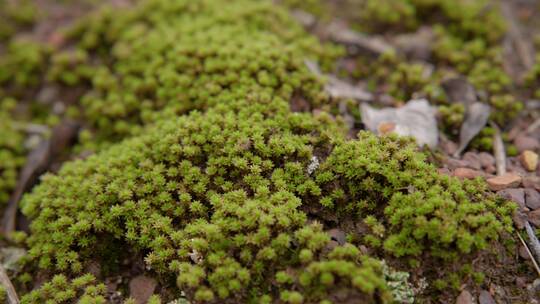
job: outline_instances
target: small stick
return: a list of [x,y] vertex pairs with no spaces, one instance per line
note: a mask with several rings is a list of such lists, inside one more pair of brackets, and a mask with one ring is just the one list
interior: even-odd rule
[[[539,276],[540,276],[540,268],[537,263],[534,256],[528,247],[526,243],[521,236],[519,232],[516,231],[517,234],[521,242],[525,248],[532,261],[535,268]],[[528,223],[527,221],[526,223]],[[529,226],[530,228],[530,225]]]
[[504,175],[506,172],[506,154],[503,141],[501,136],[501,132],[499,128],[495,123],[491,122],[490,121],[490,125],[495,129],[494,139],[493,137],[494,143],[493,145],[496,162],[496,167],[497,175]]
[[6,290],[7,295],[8,299],[8,304],[19,304],[19,299],[14,287],[5,270],[2,264],[0,264],[0,282],[1,284]]

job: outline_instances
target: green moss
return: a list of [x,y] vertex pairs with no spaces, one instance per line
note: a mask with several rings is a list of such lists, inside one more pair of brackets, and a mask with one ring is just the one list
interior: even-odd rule
[[[314,107],[330,102],[321,83],[303,65],[306,57],[318,60],[324,65],[338,53],[311,38],[281,10],[264,1],[183,1],[146,0],[124,13],[105,10],[81,22],[71,35],[78,50],[53,56],[52,66],[46,73],[52,81],[91,86],[81,105],[81,116],[92,126],[82,136],[102,143],[125,139],[86,159],[66,163],[57,175],[48,174],[21,203],[23,213],[32,221],[28,238],[29,269],[37,265],[45,274],[61,273],[40,289],[27,295],[28,303],[55,298],[101,302],[102,288],[87,276],[69,281],[96,261],[114,273],[114,249],[119,246],[145,255],[145,267],[177,284],[164,282],[163,288],[175,294],[185,291],[187,298],[198,302],[328,302],[340,297],[366,303],[391,303],[390,279],[379,260],[361,253],[359,244],[335,244],[324,230],[341,219],[366,224],[372,240],[348,231],[350,240],[361,242],[375,255],[409,259],[416,268],[438,262],[443,268],[460,254],[478,252],[510,230],[513,205],[491,197],[480,181],[462,181],[438,174],[410,139],[360,133],[358,140],[346,140],[346,129],[325,112],[318,114],[292,112],[288,102],[298,93]],[[421,86],[420,71],[401,69],[394,80]],[[399,286],[403,297],[409,297],[407,290]],[[66,73],[78,65],[84,69]],[[402,286],[404,276],[396,278]]]
[[36,86],[41,80],[40,76],[45,67],[48,52],[49,52],[48,48],[38,43],[24,39],[11,40],[7,47],[7,53],[0,58],[0,84],[7,86],[11,85],[21,89],[28,89],[28,87]]
[[2,285],[0,285],[0,302],[4,302],[3,303],[7,301],[7,292],[4,286]]
[[454,103],[449,105],[441,105],[438,109],[440,117],[443,123],[443,128],[447,133],[455,136],[459,134],[459,131],[465,117],[465,105],[461,103]]
[[25,149],[23,148],[24,134],[19,130],[15,129],[12,111],[16,104],[15,100],[8,98],[0,99],[0,205],[5,204],[8,200],[11,192],[15,187],[19,170],[25,162]]
[[103,284],[96,284],[95,279],[91,274],[86,274],[70,280],[63,275],[57,275],[50,281],[44,284],[39,288],[25,295],[21,299],[21,304],[48,303],[73,303],[76,301],[81,304],[92,304],[107,303],[105,298],[106,292],[106,286]]
[[11,38],[17,31],[25,28],[34,23],[38,14],[35,4],[29,0],[12,1],[6,0],[0,0],[0,20],[3,20],[0,23],[0,43]]
[[[292,21],[283,10],[265,1],[236,1],[223,5],[222,1],[213,0],[197,1],[144,1],[133,9],[126,11],[103,10],[82,21],[69,34],[77,47],[75,52],[55,55],[47,76],[52,80],[58,80],[66,84],[91,83],[92,89],[82,99],[82,115],[96,131],[96,141],[109,141],[139,133],[142,126],[156,121],[164,115],[175,116],[196,109],[204,110],[218,102],[226,102],[249,95],[259,98],[272,98],[278,96],[287,100],[294,94],[303,95],[315,105],[320,104],[324,98],[319,81],[304,67],[304,58],[317,59],[325,68],[340,53],[339,48],[323,46],[304,33],[301,26]],[[95,64],[89,52],[101,54],[103,64]]]
[[[347,142],[336,146],[327,160],[321,166],[321,173],[316,177],[319,182],[341,181],[339,183],[333,182],[330,188],[323,187],[323,193],[334,193],[338,191],[341,195],[326,195],[339,212],[356,212],[361,215],[380,214],[379,222],[385,223],[385,232],[384,249],[397,256],[429,254],[443,258],[455,258],[460,253],[468,253],[474,250],[486,248],[490,239],[497,239],[500,232],[513,230],[510,218],[514,206],[500,201],[494,197],[488,197],[478,194],[484,192],[485,186],[479,181],[467,181],[462,184],[457,179],[437,174],[435,168],[424,161],[424,156],[416,152],[414,147],[405,140],[392,137],[385,137],[379,140],[366,133],[361,133],[358,141]],[[479,230],[481,224],[484,228]]]
[[[523,107],[522,103],[514,99],[509,93],[512,89],[512,80],[503,68],[503,53],[500,43],[506,29],[505,21],[496,5],[492,5],[490,1],[420,0],[395,1],[365,0],[355,7],[362,7],[361,23],[367,31],[384,34],[389,32],[394,33],[401,31],[412,32],[420,26],[431,25],[434,32],[431,61],[435,66],[435,73],[428,73],[428,67],[417,63],[408,61],[395,55],[389,56],[385,54],[375,62],[371,59],[360,60],[358,65],[360,71],[354,74],[363,78],[367,78],[370,84],[385,91],[399,100],[408,101],[414,93],[428,98],[434,103],[444,103],[446,99],[439,84],[449,75],[458,73],[466,76],[476,89],[488,93],[488,101],[493,106],[492,119],[502,126],[517,116]],[[447,109],[456,111],[451,113],[445,110],[442,116],[444,126],[449,130],[456,130],[455,126],[462,113],[456,109]],[[533,69],[528,78],[532,83],[536,77]]]

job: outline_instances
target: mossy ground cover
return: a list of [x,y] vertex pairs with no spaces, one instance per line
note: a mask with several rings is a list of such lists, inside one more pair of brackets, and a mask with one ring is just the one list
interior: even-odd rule
[[[29,250],[15,281],[25,303],[104,303],[112,301],[105,280],[125,273],[120,261],[136,264],[134,256],[143,256],[144,274],[157,279],[160,288],[148,303],[167,303],[179,298],[196,303],[409,303],[412,299],[441,302],[456,295],[463,283],[478,287],[486,279],[482,269],[512,249],[512,215],[515,205],[491,194],[481,180],[463,181],[439,173],[412,139],[389,135],[378,137],[363,130],[352,140],[342,118],[334,116],[338,103],[325,92],[324,81],[308,70],[304,61],[313,60],[328,72],[345,52],[342,47],[324,43],[306,32],[283,8],[270,1],[222,0],[185,1],[141,0],[125,11],[106,8],[96,10],[62,33],[66,43],[61,47],[10,40],[5,59],[0,60],[0,98],[45,84],[82,89],[85,93],[63,113],[85,124],[77,151],[95,151],[90,157],[64,163],[57,174],[47,174],[20,203],[22,213],[30,220],[29,231],[11,236]],[[497,55],[487,49],[496,43],[504,30],[494,10],[477,19],[485,2],[408,1],[396,12],[387,2],[364,1],[366,15],[361,15],[367,30],[393,31],[403,21],[409,31],[418,27],[426,15],[441,15],[428,23],[453,24],[450,28],[438,27],[437,61],[471,77],[473,83],[487,89],[491,99],[501,98],[507,88],[506,77],[495,70],[496,81],[486,80],[478,59],[468,61],[474,54],[498,70]],[[438,90],[440,79],[422,80],[422,70],[391,54],[369,64],[357,77],[370,70],[373,83],[390,80],[390,94],[405,99],[420,91]],[[5,133],[10,140],[0,144],[10,167],[0,167],[0,201],[13,190],[17,169],[23,164],[22,135]],[[307,101],[307,112],[293,112],[289,103],[298,98]],[[458,124],[460,111],[447,111],[446,125]],[[343,230],[344,238],[335,238],[329,231],[335,227]],[[501,103],[500,112],[515,106],[513,100]],[[124,294],[115,301],[135,302]],[[46,282],[39,286],[32,284],[37,277]],[[511,118],[492,117],[501,123]]]

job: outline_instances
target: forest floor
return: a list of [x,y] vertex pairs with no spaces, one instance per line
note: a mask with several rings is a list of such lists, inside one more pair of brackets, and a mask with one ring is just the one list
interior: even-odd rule
[[[468,21],[434,9],[413,18],[402,12],[392,17],[401,7],[394,1],[380,1],[378,8],[366,8],[364,0],[294,1],[281,0],[275,4],[286,6],[291,16],[308,32],[323,42],[342,47],[342,53],[332,69],[305,61],[313,75],[326,79],[325,91],[333,101],[332,105],[315,106],[302,95],[296,95],[289,101],[292,112],[313,113],[327,112],[348,128],[348,138],[355,139],[359,131],[368,130],[380,136],[392,133],[414,137],[440,174],[467,180],[480,179],[486,182],[489,191],[518,205],[512,219],[515,229],[510,237],[515,245],[511,251],[503,242],[492,244],[495,254],[481,252],[462,258],[479,262],[475,270],[489,279],[474,285],[470,279],[460,282],[458,287],[439,290],[436,297],[418,292],[417,302],[434,303],[540,303],[540,245],[537,238],[540,234],[540,59],[536,51],[540,46],[540,1],[517,0],[487,1],[496,7],[505,26],[499,36],[490,39],[490,29],[472,30],[462,36],[447,33],[460,30]],[[11,235],[15,230],[31,234],[30,220],[19,211],[19,203],[24,194],[30,192],[46,172],[58,172],[66,162],[87,158],[102,148],[85,144],[81,138],[96,126],[70,111],[81,106],[81,99],[93,86],[89,82],[73,85],[47,79],[42,72],[52,66],[30,68],[29,74],[38,75],[36,81],[21,86],[2,78],[2,74],[12,76],[6,67],[18,69],[17,63],[3,66],[1,57],[9,57],[9,45],[15,40],[28,40],[47,47],[54,52],[70,54],[77,42],[66,36],[66,29],[76,25],[78,20],[99,10],[105,3],[115,11],[128,10],[136,1],[125,0],[105,1],[76,0],[56,1],[52,0],[18,1],[0,0],[0,20],[12,27],[4,37],[0,24],[0,99],[7,112],[9,131],[0,128],[0,150],[18,151],[20,158],[0,158],[0,162],[16,162],[16,176],[0,176],[7,180],[0,185],[0,193],[6,191],[3,208],[0,256],[4,270],[12,280],[0,275],[2,285],[15,285],[19,297],[43,284],[50,277],[35,271],[30,282],[22,283],[13,279],[22,272],[17,264],[28,248]],[[144,303],[154,292],[166,299],[176,298],[159,278],[148,275],[143,252],[127,249],[113,276],[100,275],[100,264],[89,270],[106,284],[107,302],[120,303],[129,295],[138,303]],[[438,277],[438,264],[409,269],[411,285],[422,290],[422,279],[428,273],[431,278]],[[350,220],[338,223],[328,231],[333,242],[341,244],[356,224]],[[395,259],[390,266],[406,271],[406,263]],[[11,136],[16,137],[19,148],[10,147]],[[8,97],[18,100],[15,106],[6,106]],[[9,166],[0,164],[0,173],[7,172]],[[460,271],[459,260],[449,269]],[[1,185],[9,183],[7,177],[16,181],[12,187]],[[13,11],[1,12],[8,5]],[[28,68],[23,62],[19,70]],[[460,37],[453,40],[444,35]],[[389,3],[388,12],[382,8]],[[77,61],[69,67],[76,69]]]

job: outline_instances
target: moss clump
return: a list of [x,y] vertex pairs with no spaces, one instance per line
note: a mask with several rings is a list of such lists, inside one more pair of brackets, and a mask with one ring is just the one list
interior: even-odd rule
[[[458,255],[483,249],[511,227],[510,206],[485,194],[483,185],[438,175],[434,167],[427,164],[411,140],[391,136],[381,138],[362,132],[357,140],[345,140],[346,130],[328,114],[293,113],[288,104],[294,94],[300,94],[316,106],[328,101],[320,83],[309,73],[303,63],[306,55],[323,61],[333,56],[289,20],[285,13],[266,2],[205,0],[200,2],[149,0],[124,13],[103,12],[82,24],[73,34],[86,52],[98,54],[103,61],[88,80],[93,89],[84,98],[82,111],[104,141],[137,134],[86,159],[65,164],[57,175],[47,175],[21,203],[24,214],[32,220],[28,244],[29,265],[64,275],[52,280],[62,282],[85,271],[89,263],[110,261],[110,249],[120,244],[145,255],[145,266],[166,279],[162,286],[173,293],[185,292],[188,299],[200,302],[312,303],[333,301],[392,302],[381,262],[362,253],[357,243],[334,246],[325,230],[336,218],[366,223],[380,246],[366,244],[374,254],[413,257],[424,256],[444,263]],[[33,294],[41,298],[42,288]],[[81,293],[68,293],[75,299]]]
[[0,302],[6,302],[7,300],[7,292],[4,286],[2,285],[0,285]]
[[36,42],[24,39],[11,40],[8,45],[6,54],[0,57],[0,84],[6,87],[12,86],[21,90],[26,90],[30,87],[36,86],[42,80],[41,75],[45,68],[48,54],[50,50],[45,46]]
[[389,137],[378,139],[364,132],[357,141],[351,141],[336,146],[329,157],[321,166],[321,172],[317,177],[317,181],[331,183],[329,188],[323,187],[323,193],[329,193],[320,200],[326,206],[335,208],[337,212],[355,212],[364,216],[375,214],[379,223],[385,223],[383,242],[384,249],[396,256],[417,256],[428,253],[434,256],[449,259],[457,258],[458,253],[468,253],[474,250],[486,248],[490,240],[497,239],[500,233],[513,230],[510,216],[513,211],[513,205],[479,194],[486,190],[481,182],[467,181],[462,183],[451,177],[438,175],[434,167],[424,162],[424,155],[417,153],[412,145],[401,139]]
[[8,200],[10,195],[16,184],[18,172],[24,163],[25,159],[23,146],[24,137],[21,131],[14,128],[14,123],[11,112],[16,104],[15,100],[7,98],[0,100],[0,205],[5,204]]
[[37,9],[34,3],[29,0],[14,1],[4,0],[0,0],[0,20],[3,20],[0,24],[0,44],[10,38],[20,29],[28,26],[34,23],[37,17]]
[[[489,1],[445,0],[426,1],[422,0],[392,1],[366,0],[360,2],[363,9],[360,18],[365,25],[363,30],[385,34],[403,31],[411,32],[418,29],[420,25],[431,25],[434,35],[430,47],[432,60],[435,65],[435,71],[431,74],[428,69],[417,63],[395,56],[384,55],[376,61],[369,59],[359,62],[360,70],[359,75],[368,79],[374,85],[402,101],[408,101],[414,93],[427,97],[434,103],[445,103],[445,97],[440,86],[443,80],[454,73],[464,74],[477,90],[487,93],[486,102],[493,106],[492,119],[500,125],[504,125],[517,116],[524,105],[509,94],[512,89],[512,78],[503,70],[503,53],[500,43],[506,29],[506,25],[499,9]],[[453,127],[458,119],[452,115],[442,115],[444,125]],[[535,79],[534,70],[528,78]]]
[[[189,1],[155,1],[145,1],[131,10],[119,12],[105,9],[80,22],[69,34],[77,47],[75,51],[54,56],[51,67],[47,72],[49,78],[70,85],[90,83],[93,88],[83,97],[81,112],[97,134],[96,141],[111,141],[140,132],[141,126],[154,122],[163,116],[183,114],[194,109],[204,109],[213,106],[215,102],[225,102],[248,95],[278,96],[287,100],[294,94],[304,95],[314,104],[320,104],[323,98],[318,80],[304,67],[304,58],[318,59],[325,67],[339,52],[338,48],[323,46],[312,37],[305,35],[301,27],[290,19],[285,11],[265,1],[234,1],[225,5],[219,0]],[[95,56],[88,55],[98,54],[101,63],[96,64]]]
[[[323,253],[329,238],[320,225],[307,223],[307,215],[301,211],[302,197],[321,196],[321,190],[305,170],[315,151],[329,149],[330,135],[340,134],[324,115],[317,120],[306,114],[289,113],[287,102],[276,99],[268,103],[247,104],[233,111],[230,104],[217,105],[204,114],[195,113],[170,121],[163,122],[160,127],[144,136],[129,140],[83,162],[75,162],[64,166],[59,176],[49,176],[23,203],[23,212],[33,219],[29,254],[44,268],[78,272],[90,258],[101,258],[102,252],[95,252],[96,233],[107,234],[127,242],[136,248],[149,251],[145,259],[147,265],[158,271],[178,274],[178,287],[191,293],[194,299],[205,302],[214,299],[260,297],[268,293],[274,296],[268,281],[270,274],[290,268],[313,269],[314,281],[290,288],[294,290],[328,283],[317,282],[317,276],[338,271],[336,265],[349,265],[349,270],[365,274],[364,281],[339,272],[335,274],[335,284],[346,286],[355,278],[358,292],[369,295],[384,290],[384,284],[368,266],[358,266],[354,262],[359,253],[357,249],[348,252]],[[319,293],[305,293],[305,299],[320,299],[329,294],[322,289]],[[305,267],[300,260],[300,252],[303,252]],[[312,259],[304,258],[309,251]]]
[[103,284],[97,284],[93,275],[89,274],[86,274],[70,280],[63,275],[57,275],[53,277],[51,281],[47,282],[37,289],[25,295],[21,299],[21,303],[24,304],[45,303],[49,304],[58,303],[72,303],[76,302],[82,304],[96,304],[107,303],[105,296],[106,294],[106,286]]

